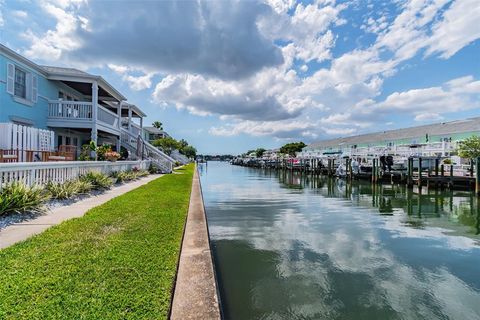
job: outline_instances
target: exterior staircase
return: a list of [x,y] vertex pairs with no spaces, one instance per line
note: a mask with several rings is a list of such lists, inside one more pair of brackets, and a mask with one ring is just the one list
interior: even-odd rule
[[177,162],[178,162],[183,165],[187,164],[191,162],[189,158],[182,154],[177,150],[173,150],[170,156]]
[[143,139],[140,135],[136,136],[127,130],[122,128],[121,131],[121,145],[127,149],[129,153],[129,158],[133,160],[143,159],[149,160],[155,165],[159,168],[162,173],[172,173],[174,165],[176,161],[172,158],[160,150]]

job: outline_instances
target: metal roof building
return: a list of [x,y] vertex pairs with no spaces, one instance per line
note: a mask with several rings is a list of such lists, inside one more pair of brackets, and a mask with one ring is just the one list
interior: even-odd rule
[[353,146],[372,145],[390,143],[409,144],[435,142],[439,142],[446,138],[453,138],[450,140],[457,140],[473,134],[480,135],[480,117],[476,117],[468,119],[446,122],[407,128],[383,131],[360,135],[326,140],[315,142],[307,146],[306,149],[318,149],[333,148],[346,145]]

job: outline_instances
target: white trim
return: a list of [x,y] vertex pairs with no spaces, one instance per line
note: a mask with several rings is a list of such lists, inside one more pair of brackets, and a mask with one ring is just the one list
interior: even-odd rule
[[13,96],[13,100],[18,103],[31,107],[35,106],[33,105],[35,104],[31,101],[17,96]]

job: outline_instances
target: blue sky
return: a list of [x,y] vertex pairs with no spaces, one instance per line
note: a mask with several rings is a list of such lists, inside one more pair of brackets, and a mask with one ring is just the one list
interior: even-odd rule
[[196,146],[200,153],[240,153],[255,147],[275,148],[287,142],[301,140],[307,142],[335,137],[457,119],[480,115],[480,4],[479,0],[345,1],[297,1],[293,0],[180,2],[56,0],[52,1],[0,0],[0,42],[41,64],[75,67],[102,76],[147,113],[147,125],[156,120],[162,121],[166,130],[178,139],[183,138]]

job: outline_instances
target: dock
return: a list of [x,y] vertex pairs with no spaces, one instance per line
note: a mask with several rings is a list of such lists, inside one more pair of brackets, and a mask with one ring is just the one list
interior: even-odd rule
[[[424,186],[437,189],[464,190],[468,190],[475,191],[480,197],[480,157],[476,159],[472,159],[469,170],[460,172],[455,172],[453,164],[441,164],[440,158],[424,157],[409,157],[406,164],[406,168],[402,170],[388,170],[382,165],[379,157],[372,159],[371,165],[366,167],[367,170],[360,172],[354,170],[352,166],[352,158],[347,158],[343,159],[335,158],[322,159],[316,158],[309,159],[293,158],[289,158],[263,161],[259,160],[253,160],[245,162],[238,162],[233,164],[250,167],[263,168],[277,170],[301,172],[307,174],[316,175],[335,176],[349,180],[368,180],[374,183],[404,184],[410,187],[417,186]],[[343,167],[343,172],[339,173],[338,169],[341,164]]]

